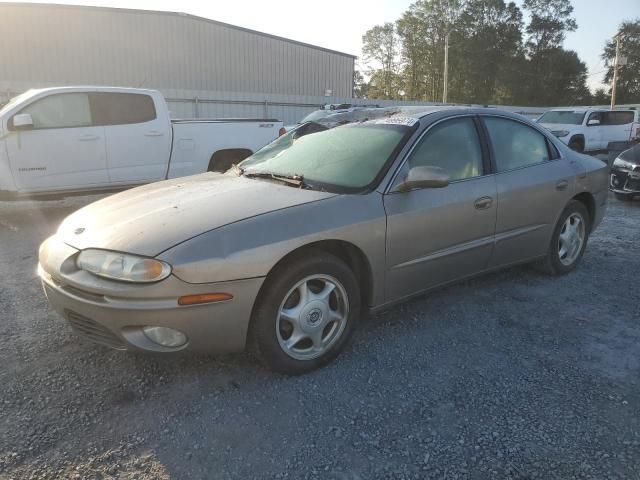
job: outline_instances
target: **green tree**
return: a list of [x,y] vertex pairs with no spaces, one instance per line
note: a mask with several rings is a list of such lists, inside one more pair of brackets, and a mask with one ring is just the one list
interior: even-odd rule
[[526,32],[529,36],[527,43],[527,47],[531,56],[536,55],[545,50],[560,47],[564,40],[567,32],[575,31],[577,28],[577,22],[572,18],[573,8],[570,0],[524,0],[523,8],[529,12],[530,17],[530,21],[526,28]]
[[358,70],[354,70],[353,79],[353,94],[354,98],[368,98],[368,85],[364,78],[363,74]]
[[564,50],[562,46],[566,33],[577,29],[577,24],[571,15],[573,10],[570,0],[525,0],[522,7],[529,12],[530,21],[526,29],[528,36],[526,47],[529,61],[526,69],[522,70],[523,82],[526,87],[519,98],[522,103],[541,106],[550,106],[590,103],[591,95],[586,84],[587,74],[586,65],[580,60],[575,52]]
[[451,98],[455,101],[479,103],[483,104],[508,100],[509,95],[506,91],[509,80],[517,71],[510,67],[522,54],[522,12],[512,1],[508,5],[502,0],[470,0],[458,20],[452,34],[450,50],[452,73],[450,84]]
[[610,94],[603,88],[597,88],[592,97],[591,103],[595,105],[609,105],[611,100]]
[[386,23],[384,24],[375,26],[366,32],[362,37],[363,45],[362,51],[365,62],[371,67],[373,65],[370,73],[376,75],[376,91],[382,96],[377,98],[394,98],[394,84],[397,66],[398,47],[399,48],[394,23]]
[[[640,18],[632,21],[624,21],[620,26],[619,31],[621,35],[620,48],[620,56],[626,57],[627,64],[618,68],[618,80],[616,94],[616,103],[621,104],[640,103]],[[602,57],[605,63],[608,68],[604,79],[605,83],[612,84],[616,46],[614,40],[606,43]]]

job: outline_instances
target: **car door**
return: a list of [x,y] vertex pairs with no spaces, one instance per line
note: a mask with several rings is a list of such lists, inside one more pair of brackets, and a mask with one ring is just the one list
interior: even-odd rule
[[[585,145],[584,150],[588,151],[599,150],[607,147],[604,142],[603,129],[603,112],[591,112],[585,120],[584,134],[585,136]],[[593,125],[588,124],[590,121],[596,121],[600,123]]]
[[34,125],[30,130],[17,130],[13,128],[11,118],[8,125],[9,133],[6,142],[10,165],[19,191],[48,191],[52,190],[82,188],[107,185],[109,181],[107,169],[104,128],[93,124],[90,109],[88,93],[61,93],[47,96],[36,100],[15,114],[30,114]]
[[476,120],[472,115],[442,121],[429,128],[410,152],[390,191],[400,182],[410,168],[420,166],[436,166],[444,168],[449,174],[451,179],[449,185],[443,188],[427,188],[405,192],[387,193],[384,197],[384,205],[387,217],[386,295],[389,302],[432,287],[479,272],[486,268],[493,246],[496,217],[496,188],[493,176],[485,175],[488,165],[479,137]]
[[574,194],[578,165],[568,158],[560,158],[558,151],[542,133],[528,125],[514,119],[495,116],[483,116],[482,119],[487,131],[495,175],[497,194],[497,219],[495,235],[495,246],[490,264],[493,267],[504,266],[543,255],[547,252],[551,235],[559,216]]
[[165,178],[171,147],[170,125],[167,118],[160,118],[156,111],[153,98],[146,94],[119,92],[96,92],[91,95],[91,107],[95,122],[105,127],[108,171],[112,184],[127,184],[148,182]]
[[631,130],[634,119],[634,112],[630,111],[612,111],[603,113],[604,121],[604,129],[606,137],[606,141],[603,148],[607,148],[609,142],[628,142],[631,136]]

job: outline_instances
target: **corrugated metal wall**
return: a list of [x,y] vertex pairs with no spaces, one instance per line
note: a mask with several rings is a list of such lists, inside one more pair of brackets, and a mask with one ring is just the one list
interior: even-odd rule
[[264,94],[302,95],[323,96],[328,89],[336,96],[351,97],[354,60],[352,56],[184,14],[58,5],[0,3],[0,90],[20,91],[37,86],[90,84],[188,90],[194,91],[257,92]]

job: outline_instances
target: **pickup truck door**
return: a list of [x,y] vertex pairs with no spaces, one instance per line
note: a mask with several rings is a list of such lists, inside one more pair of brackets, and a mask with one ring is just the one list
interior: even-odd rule
[[83,189],[89,187],[108,185],[109,179],[107,170],[104,128],[92,124],[88,93],[61,93],[39,98],[16,113],[30,114],[33,121],[33,129],[16,131],[12,125],[12,118],[8,122],[8,132],[6,143],[9,160],[16,185],[19,191],[51,191],[65,189]]
[[108,169],[111,182],[116,185],[141,183],[164,179],[167,171],[171,146],[171,128],[166,111],[162,110],[162,115],[158,115],[152,95],[138,93],[109,92],[96,92],[91,94],[91,106],[95,123],[103,125],[105,130]]
[[627,141],[630,139],[631,129],[634,119],[634,113],[631,111],[611,111],[602,113],[603,120],[601,128],[603,139],[603,144],[602,148],[607,148],[609,142],[618,142]]
[[[584,124],[585,146],[585,151],[599,150],[607,147],[605,145],[603,135],[603,112],[592,112],[587,117]],[[598,125],[588,125],[591,120],[596,120],[600,122]]]

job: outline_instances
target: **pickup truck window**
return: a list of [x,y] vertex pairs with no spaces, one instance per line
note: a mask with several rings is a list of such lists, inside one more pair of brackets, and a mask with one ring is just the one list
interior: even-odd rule
[[582,124],[585,114],[585,112],[573,111],[548,111],[538,119],[538,123],[551,124],[573,124],[578,125]]
[[30,114],[33,121],[33,129],[69,128],[76,127],[91,126],[92,122],[88,94],[84,93],[65,93],[47,96],[28,105],[19,112],[23,114]]
[[151,96],[143,94],[100,92],[90,94],[91,108],[93,119],[93,124],[101,126],[132,124],[148,122],[156,119],[156,112],[154,102]]
[[634,122],[634,113],[630,111],[612,111],[608,112],[602,112],[602,125],[624,125],[629,124]]

